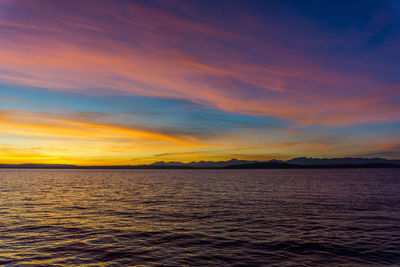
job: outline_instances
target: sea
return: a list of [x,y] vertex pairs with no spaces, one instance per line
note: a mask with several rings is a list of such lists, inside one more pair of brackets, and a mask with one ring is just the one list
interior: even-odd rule
[[168,169],[152,170],[84,170],[22,169],[0,169],[0,265],[5,266],[400,266],[400,169],[326,169],[250,170],[199,170]]

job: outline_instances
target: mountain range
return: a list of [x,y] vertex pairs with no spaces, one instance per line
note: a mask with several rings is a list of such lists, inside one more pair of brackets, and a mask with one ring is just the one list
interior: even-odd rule
[[103,166],[84,166],[61,164],[0,164],[0,168],[42,168],[65,169],[71,169],[78,168],[82,169],[86,168],[97,169],[104,169],[108,168],[115,169],[164,169],[175,168],[173,169],[186,168],[192,169],[201,168],[225,168],[238,169],[242,168],[246,169],[251,168],[271,168],[275,169],[284,168],[352,168],[367,167],[371,168],[390,167],[400,168],[400,160],[391,160],[380,158],[315,158],[299,157],[284,161],[280,160],[258,161],[252,161],[233,159],[225,161],[195,161],[187,163],[177,162],[172,161],[168,162],[161,161],[146,165],[125,165]]

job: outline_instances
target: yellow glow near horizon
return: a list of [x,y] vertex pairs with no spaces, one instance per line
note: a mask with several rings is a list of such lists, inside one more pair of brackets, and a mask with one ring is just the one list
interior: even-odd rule
[[[177,133],[173,134],[142,129],[129,125],[112,124],[103,122],[99,123],[96,118],[81,118],[75,115],[67,114],[53,114],[3,110],[0,119],[0,163],[12,164],[29,163],[92,165],[123,165],[148,164],[157,161],[177,161],[186,162],[204,160],[228,160],[232,158],[251,160],[287,159],[297,156],[303,156],[305,151],[309,156],[319,156],[340,155],[344,150],[334,145],[312,142],[287,142],[289,136],[295,136],[299,133],[285,130],[278,132],[275,136],[270,133],[269,138],[265,139],[264,133],[240,131],[208,138],[196,138],[192,136]],[[345,147],[345,151],[357,151],[357,149],[379,149],[383,146],[388,147],[390,143],[375,145],[367,144],[349,145]]]

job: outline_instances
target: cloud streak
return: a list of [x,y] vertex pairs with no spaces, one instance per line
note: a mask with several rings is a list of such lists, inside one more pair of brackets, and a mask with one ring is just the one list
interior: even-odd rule
[[154,160],[224,160],[234,157],[260,160],[264,157],[278,157],[285,159],[297,156],[325,156],[386,155],[391,158],[398,154],[398,133],[400,119],[399,38],[395,35],[400,28],[400,14],[394,9],[392,1],[365,1],[362,11],[355,5],[332,4],[336,9],[330,10],[316,2],[311,6],[272,0],[259,2],[164,1],[46,0],[0,0],[0,106],[0,159],[23,162],[36,158],[46,161],[67,163],[110,164],[148,163]]
[[196,139],[190,136],[181,135],[177,133],[170,134],[148,130],[142,128],[129,125],[120,125],[107,123],[89,122],[96,119],[96,114],[87,113],[69,114],[53,114],[45,113],[25,112],[10,110],[0,110],[0,133],[45,137],[56,137],[82,139],[117,138],[135,140],[151,140],[185,144],[195,143]]
[[[159,4],[149,5],[125,1],[109,2],[88,1],[84,4],[60,1],[17,1],[1,2],[3,13],[0,20],[0,31],[3,37],[0,41],[0,81],[7,83],[43,87],[48,89],[89,94],[127,94],[169,98],[180,98],[234,113],[263,115],[292,120],[302,124],[348,125],[358,123],[393,122],[399,120],[400,106],[398,101],[400,89],[399,85],[377,80],[369,73],[347,73],[324,67],[320,61],[307,56],[308,50],[298,51],[281,44],[278,40],[262,40],[233,30],[234,25],[228,27],[223,21],[216,25],[212,21],[190,19],[170,10],[162,9]],[[267,26],[265,34],[281,29],[277,26]],[[299,32],[293,39],[302,37]],[[339,58],[340,64],[345,59]]]

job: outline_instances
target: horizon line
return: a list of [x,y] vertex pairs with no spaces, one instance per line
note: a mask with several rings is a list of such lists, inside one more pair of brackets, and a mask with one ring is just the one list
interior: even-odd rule
[[[109,164],[101,165],[86,165],[62,163],[35,163],[31,162],[23,163],[0,163],[0,166],[14,166],[33,165],[54,166],[87,167],[135,167],[156,166],[160,167],[160,165],[153,165],[158,163],[169,164],[174,163],[187,165],[187,167],[191,167],[187,164],[196,163],[227,163],[230,161],[240,161],[245,163],[268,163],[275,162],[286,163],[289,161],[297,159],[318,160],[342,160],[346,159],[373,160],[398,161],[400,161],[400,159],[391,159],[379,157],[348,157],[318,158],[302,156],[303,157],[295,157],[288,160],[271,159],[269,160],[248,160],[242,159],[232,158],[228,160],[203,160],[186,162],[176,161],[155,161],[151,163],[145,164],[123,164],[107,165]],[[175,166],[178,167],[186,167],[184,166]],[[354,164],[353,162],[349,164]]]

